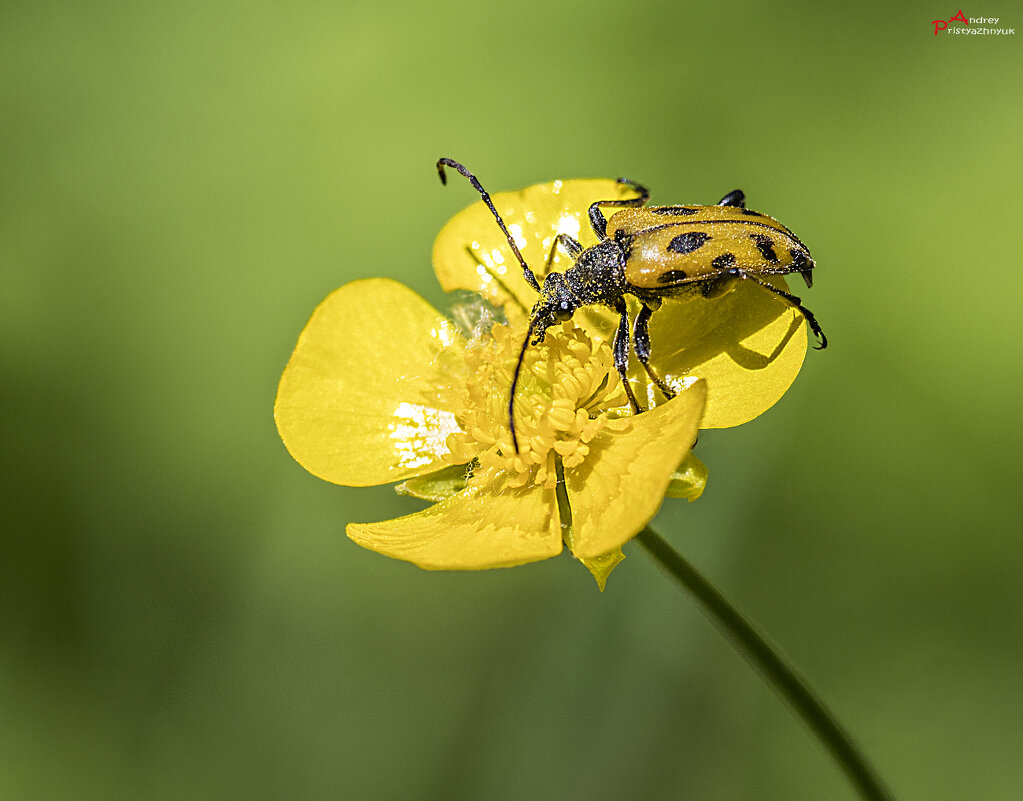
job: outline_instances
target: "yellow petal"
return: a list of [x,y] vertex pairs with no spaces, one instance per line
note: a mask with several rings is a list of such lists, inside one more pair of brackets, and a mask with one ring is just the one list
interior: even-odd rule
[[[614,434],[611,440],[592,455],[582,467],[567,474],[567,487],[572,510],[573,532],[573,553],[577,558],[591,559],[614,550],[638,533],[653,516],[662,503],[670,478],[695,440],[706,399],[707,389],[705,382],[700,381],[661,406],[631,418],[631,430]],[[606,434],[593,439],[598,444]]]
[[311,473],[331,482],[353,486],[365,486],[396,481],[444,468],[445,438],[458,428],[454,418],[453,379],[465,372],[462,338],[450,323],[413,291],[386,278],[352,282],[335,291],[319,305],[301,335],[280,382],[274,412],[278,430],[291,455]]
[[[651,319],[650,333],[653,352],[652,363],[662,376],[698,376],[707,380],[709,396],[701,428],[723,428],[745,423],[761,414],[777,402],[793,382],[801,367],[807,348],[806,324],[802,316],[782,303],[774,294],[750,281],[741,281],[731,292],[719,298],[667,301]],[[779,278],[770,282],[785,290],[785,282]]]
[[561,530],[554,491],[532,486],[519,489],[509,488],[502,478],[484,487],[471,486],[454,496],[421,512],[385,522],[347,525],[347,534],[356,543],[385,555],[411,562],[425,569],[446,569],[469,570],[512,566],[553,557],[562,550]]
[[[465,289],[478,292],[493,304],[503,307],[510,322],[519,322],[527,317],[538,296],[523,278],[522,269],[488,208],[480,201],[460,212],[446,224],[438,236],[433,249],[433,265],[438,278],[444,290]],[[635,191],[607,178],[550,182],[532,186],[519,191],[492,194],[492,199],[527,263],[541,282],[547,259],[557,233],[566,233],[587,246],[595,244],[597,239],[590,226],[587,215],[589,205],[595,201],[635,197]],[[553,269],[562,271],[571,265],[571,259],[559,248]],[[449,181],[452,186],[472,191],[467,184],[452,173]]]
[[[796,379],[807,350],[807,328],[802,316],[782,303],[774,294],[750,281],[740,281],[731,292],[717,298],[668,298],[651,318],[650,333],[652,351],[651,364],[657,374],[678,388],[697,377],[708,380],[708,399],[701,428],[721,428],[739,425],[755,418],[775,404]],[[612,311],[595,306],[578,311],[575,318],[590,334],[611,341],[620,318]],[[663,398],[633,357],[629,373],[634,390],[647,407],[663,403]],[[769,282],[786,290],[782,277],[771,277]],[[632,316],[638,311],[638,304],[629,303]]]

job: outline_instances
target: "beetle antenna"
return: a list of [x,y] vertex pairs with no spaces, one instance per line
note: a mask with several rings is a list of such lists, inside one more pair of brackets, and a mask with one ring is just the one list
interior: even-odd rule
[[517,363],[515,368],[511,385],[508,408],[509,424],[514,450],[517,455],[519,449],[515,427],[514,410],[515,395],[526,350],[532,337],[533,331],[536,326],[536,319],[532,319],[528,327],[525,338],[522,345]]
[[480,195],[494,216],[498,225],[504,234],[513,252],[523,269],[523,274],[525,279],[536,292],[541,292],[540,284],[524,259],[520,251],[493,203],[490,196],[482,186],[479,181],[464,165],[450,158],[440,158],[436,165],[441,182],[446,185],[446,176],[444,167],[449,166],[455,169],[468,180]]

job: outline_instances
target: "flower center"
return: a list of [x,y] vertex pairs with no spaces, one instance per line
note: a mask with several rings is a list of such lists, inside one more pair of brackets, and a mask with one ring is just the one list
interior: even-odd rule
[[630,429],[629,406],[607,342],[591,339],[586,332],[569,322],[548,329],[543,344],[527,346],[513,407],[519,450],[516,454],[512,443],[508,410],[509,392],[524,333],[496,324],[489,335],[466,348],[466,360],[471,372],[460,405],[463,411],[455,415],[462,430],[448,436],[449,459],[454,465],[477,461],[470,481],[489,481],[497,471],[505,474],[510,486],[523,486],[530,483],[553,489],[557,483],[556,462],[559,457],[566,469],[580,466],[596,445],[593,440],[604,429],[619,432]]

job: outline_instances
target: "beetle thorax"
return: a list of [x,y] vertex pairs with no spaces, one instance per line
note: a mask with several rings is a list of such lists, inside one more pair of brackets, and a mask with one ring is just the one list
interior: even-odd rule
[[625,276],[626,254],[619,243],[611,239],[606,239],[584,250],[578,257],[575,263],[565,274],[565,278],[572,291],[580,300],[580,305],[612,302],[621,296],[626,289]]
[[550,326],[570,319],[579,307],[600,303],[612,304],[621,297],[626,288],[625,279],[625,254],[621,246],[613,240],[604,240],[580,253],[573,266],[563,273],[550,273],[544,279],[540,297],[531,312],[533,334],[536,342],[542,341],[546,330]]

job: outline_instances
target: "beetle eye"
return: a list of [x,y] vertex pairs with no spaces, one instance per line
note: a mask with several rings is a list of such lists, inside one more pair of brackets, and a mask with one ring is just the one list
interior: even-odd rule
[[565,322],[573,317],[574,311],[569,303],[562,301],[553,311],[554,318],[559,322]]

